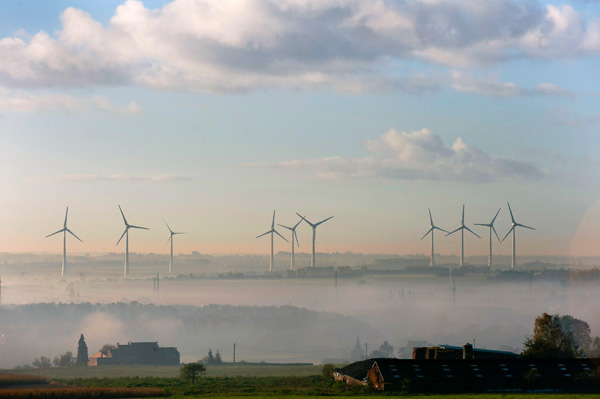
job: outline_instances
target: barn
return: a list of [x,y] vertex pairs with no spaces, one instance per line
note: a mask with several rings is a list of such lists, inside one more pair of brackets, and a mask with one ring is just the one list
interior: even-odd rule
[[176,347],[159,347],[158,342],[130,342],[125,345],[118,344],[113,348],[108,349],[105,351],[100,351],[89,358],[88,366],[117,365],[179,365],[180,361],[180,354]]

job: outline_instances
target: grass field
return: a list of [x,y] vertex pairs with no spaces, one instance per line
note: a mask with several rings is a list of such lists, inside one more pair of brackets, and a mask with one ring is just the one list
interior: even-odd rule
[[[13,374],[23,374],[41,376],[51,379],[94,378],[136,377],[179,377],[180,366],[152,366],[112,366],[92,367],[52,368],[8,370],[1,371]],[[290,366],[245,364],[241,363],[234,365],[207,366],[206,377],[234,377],[238,376],[245,377],[292,376],[300,376],[321,375],[321,366]]]

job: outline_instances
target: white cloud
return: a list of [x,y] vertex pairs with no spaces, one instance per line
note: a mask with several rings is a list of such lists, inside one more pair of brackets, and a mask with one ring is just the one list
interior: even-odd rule
[[597,19],[585,18],[568,5],[544,7],[533,1],[499,0],[477,1],[425,1],[409,0],[402,2],[383,0],[174,0],[158,9],[147,9],[139,0],[127,0],[117,8],[109,23],[102,25],[85,12],[68,7],[61,16],[62,28],[52,35],[41,31],[29,37],[23,34],[0,39],[0,84],[9,87],[76,87],[100,85],[138,85],[169,90],[195,90],[213,92],[243,91],[266,87],[305,89],[327,87],[343,91],[410,90],[415,88],[411,74],[402,78],[381,72],[381,66],[389,66],[391,61],[415,59],[461,68],[496,64],[519,58],[548,58],[555,59],[598,56],[600,51],[600,23]]
[[104,96],[75,96],[66,94],[48,93],[38,93],[34,94],[21,90],[4,90],[0,89],[0,111],[13,112],[52,111],[62,111],[78,113],[99,110],[129,114],[138,113],[142,108],[133,101],[125,106],[119,106],[114,104]]
[[53,175],[41,175],[32,177],[27,179],[28,181],[36,183],[76,182],[97,181],[146,181],[163,182],[186,181],[193,180],[192,177],[185,175],[173,173],[165,173],[149,176],[136,176],[121,174],[110,174],[106,175],[88,174],[75,174]]
[[450,74],[450,86],[454,89],[461,92],[469,92],[492,97],[507,97],[530,96],[544,96],[575,97],[573,93],[553,83],[542,83],[532,89],[527,88],[523,88],[511,82],[501,82],[495,79],[487,77],[483,78],[459,71],[452,71]]
[[297,160],[277,163],[256,162],[245,166],[250,167],[298,169],[310,170],[321,178],[358,178],[375,177],[405,180],[437,180],[479,182],[490,182],[504,179],[535,180],[543,177],[545,173],[532,164],[491,155],[475,147],[471,147],[460,138],[456,139],[450,147],[446,146],[439,136],[427,129],[410,132],[402,132],[392,129],[380,137],[366,142],[366,148],[372,155],[361,158],[332,157],[320,159]]

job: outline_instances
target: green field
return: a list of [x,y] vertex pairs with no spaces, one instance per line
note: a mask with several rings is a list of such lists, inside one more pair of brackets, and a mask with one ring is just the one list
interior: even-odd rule
[[[4,370],[0,372],[14,374],[22,374],[42,376],[50,379],[95,378],[138,377],[179,377],[180,366],[149,366],[110,366],[92,367],[52,368]],[[234,365],[207,366],[206,377],[253,377],[284,376],[300,376],[321,375],[321,366],[293,366],[245,364],[241,363]]]

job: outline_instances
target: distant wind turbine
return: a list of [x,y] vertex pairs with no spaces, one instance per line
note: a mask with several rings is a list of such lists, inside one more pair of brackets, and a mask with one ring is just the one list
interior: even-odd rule
[[462,268],[464,263],[464,230],[468,231],[474,235],[479,238],[481,238],[480,236],[475,233],[465,225],[464,220],[464,216],[465,206],[463,203],[463,206],[461,224],[458,228],[447,234],[445,235],[447,236],[452,234],[460,230],[461,232],[461,249],[460,264],[460,268]]
[[512,226],[511,228],[503,239],[502,241],[504,241],[512,231],[513,235],[513,239],[512,258],[511,269],[514,269],[516,266],[516,227],[521,227],[533,230],[535,230],[535,228],[520,224],[515,221],[511,208],[509,203],[507,202],[512,222]]
[[66,233],[69,233],[81,242],[84,242],[80,238],[75,235],[72,231],[68,229],[67,224],[68,210],[67,206],[65,217],[64,224],[62,229],[55,232],[46,236],[46,238],[62,232],[63,234],[63,257],[61,275],[64,276],[67,272],[67,267],[66,246]]
[[316,267],[315,247],[316,233],[316,229],[318,226],[334,217],[335,216],[332,216],[314,224],[310,222],[303,216],[298,213],[297,214],[298,216],[302,218],[302,220],[303,220],[312,227],[313,234],[312,235],[312,252],[311,267]]
[[430,266],[434,266],[435,265],[434,254],[434,230],[439,230],[447,233],[449,232],[445,230],[434,225],[430,209],[428,208],[430,220],[430,227],[426,234],[420,239],[423,240],[430,232],[431,234],[431,251]]
[[124,269],[124,276],[128,276],[129,272],[129,247],[128,232],[130,228],[136,229],[140,229],[149,230],[149,228],[132,225],[128,224],[128,223],[120,206],[119,204],[119,209],[121,213],[125,226],[125,230],[124,232],[116,244],[118,246],[124,235],[125,237],[126,235],[126,255]]
[[297,236],[296,229],[298,226],[302,221],[302,219],[300,219],[293,227],[289,227],[281,224],[278,224],[278,225],[291,231],[291,259],[290,270],[293,270],[295,263],[294,241],[295,238],[296,242],[296,243],[299,247],[298,237]]
[[167,243],[170,241],[170,259],[169,270],[169,274],[172,273],[173,257],[173,237],[174,235],[187,234],[183,232],[173,232],[170,227],[167,223],[163,217],[163,220],[168,229],[170,233]]
[[501,242],[497,233],[494,226],[494,223],[498,215],[501,210],[501,208],[500,208],[490,223],[487,224],[483,223],[476,223],[473,225],[484,226],[489,228],[489,252],[488,267],[491,268],[492,266],[493,261],[492,256],[492,231],[494,232],[499,242]]
[[270,265],[269,272],[273,272],[272,271],[274,264],[274,243],[273,234],[275,233],[287,242],[289,241],[283,237],[280,233],[276,231],[274,227],[275,223],[275,211],[274,209],[271,228],[270,230],[256,237],[257,238],[261,237],[268,234],[271,234],[271,246],[270,261]]

